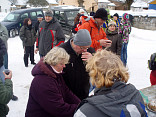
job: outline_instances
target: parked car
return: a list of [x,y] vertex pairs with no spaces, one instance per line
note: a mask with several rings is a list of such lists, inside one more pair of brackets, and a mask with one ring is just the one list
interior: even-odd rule
[[16,10],[12,12],[9,13],[4,19],[1,23],[5,26],[6,26],[6,27],[8,31],[9,37],[14,37],[19,34],[20,29],[23,25],[23,22],[25,18],[30,18],[32,20],[32,24],[36,24],[34,23],[37,22],[37,15],[42,14],[43,17],[44,15],[43,10],[40,8],[31,8],[27,9],[24,9]]
[[[66,5],[61,5],[63,6],[57,6],[51,7],[51,9],[53,12],[54,17],[56,17],[61,25],[63,30],[64,34],[71,35],[71,31],[73,26],[74,26],[74,20],[76,16],[80,9],[82,9],[82,7],[78,7]],[[85,15],[88,16],[87,12],[84,8],[85,12]]]

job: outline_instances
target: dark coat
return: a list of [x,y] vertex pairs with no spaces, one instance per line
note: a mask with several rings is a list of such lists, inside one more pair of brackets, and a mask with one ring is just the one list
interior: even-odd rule
[[39,28],[39,26],[40,22],[38,21],[35,23],[35,27],[34,25],[36,33],[38,32]]
[[81,105],[77,112],[76,112],[74,117],[79,117],[80,113],[82,115],[81,117],[131,117],[130,113],[136,117],[147,117],[147,112],[146,114],[144,103],[141,95],[139,91],[131,84],[126,84],[122,82],[115,82],[113,86],[109,88],[104,87],[95,90],[94,96],[90,97],[85,100],[82,101],[80,105]]
[[19,35],[21,40],[22,40],[24,48],[26,46],[33,46],[36,40],[36,32],[34,27],[32,26],[31,30],[30,28],[27,27],[29,26],[22,26],[20,30],[20,31]]
[[3,65],[3,56],[7,51],[5,44],[2,40],[1,38],[0,41],[0,67],[4,66]]
[[[87,97],[88,97],[90,85],[89,82],[89,78],[90,78],[88,74],[88,72],[86,72],[85,63],[82,61],[81,56],[82,55],[77,55],[73,49],[72,48],[70,44],[70,40],[67,40],[69,41],[59,46],[63,48],[66,50],[66,51],[70,56],[69,64],[66,64],[66,66],[63,71],[66,73],[62,75],[64,76],[63,77],[67,85],[72,92],[81,99],[81,100],[86,98]],[[93,48],[89,48],[88,51],[88,52],[93,53],[95,52]]]
[[112,41],[111,47],[108,48],[108,50],[109,50],[116,54],[120,56],[121,54],[122,43],[121,34],[118,34],[118,29],[114,30],[116,31],[110,32],[109,32],[107,28],[106,32],[107,38]]
[[39,30],[37,44],[39,44],[35,47],[39,48],[39,54],[43,56],[45,56],[54,46],[58,46],[62,43],[64,43],[65,39],[65,37],[61,26],[57,20],[53,17],[53,19],[49,22],[47,22],[44,20],[40,23],[39,28]]
[[76,109],[78,104],[79,104],[80,100],[74,95],[73,94],[65,84],[61,74],[58,74],[53,71],[52,67],[46,64],[41,60],[33,69],[32,72],[32,76],[33,74],[34,78],[31,84],[29,95],[29,98],[25,115],[25,117],[72,117],[75,109]]

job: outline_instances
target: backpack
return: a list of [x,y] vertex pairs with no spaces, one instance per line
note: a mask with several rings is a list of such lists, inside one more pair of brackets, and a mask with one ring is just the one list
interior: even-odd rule
[[148,68],[151,70],[156,70],[156,53],[153,53],[152,55],[151,53],[150,60],[148,60]]

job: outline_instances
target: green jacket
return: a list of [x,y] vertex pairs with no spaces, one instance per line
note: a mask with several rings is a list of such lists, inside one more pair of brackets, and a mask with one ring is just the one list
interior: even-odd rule
[[6,117],[7,113],[8,115],[9,109],[7,105],[11,99],[13,94],[13,88],[11,79],[7,79],[6,78],[5,83],[4,85],[0,79],[0,117]]

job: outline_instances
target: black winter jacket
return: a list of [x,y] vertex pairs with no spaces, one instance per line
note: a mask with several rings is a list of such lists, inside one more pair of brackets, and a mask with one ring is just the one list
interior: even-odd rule
[[[66,72],[63,75],[63,77],[66,83],[69,88],[75,95],[81,99],[81,100],[86,98],[87,97],[88,97],[90,85],[89,82],[89,78],[90,78],[88,74],[88,72],[86,72],[85,63],[82,61],[81,56],[81,55],[78,56],[72,48],[70,44],[70,40],[67,41],[67,42],[59,46],[65,49],[66,51],[70,56],[69,64],[67,64],[63,71]],[[88,52],[93,53],[95,52],[93,48],[89,48],[88,51]]]
[[1,38],[0,41],[0,67],[4,66],[3,65],[3,56],[7,51],[5,44],[2,40]]

